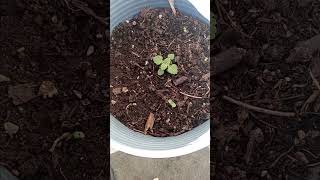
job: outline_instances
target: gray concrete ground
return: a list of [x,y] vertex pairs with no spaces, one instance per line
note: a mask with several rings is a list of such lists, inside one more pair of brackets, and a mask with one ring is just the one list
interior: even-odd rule
[[159,178],[159,180],[210,180],[210,151],[208,147],[197,152],[187,155],[173,158],[161,159],[154,159],[138,157],[126,154],[121,152],[117,152],[111,155],[111,166],[113,169],[116,180],[152,180],[155,178]]

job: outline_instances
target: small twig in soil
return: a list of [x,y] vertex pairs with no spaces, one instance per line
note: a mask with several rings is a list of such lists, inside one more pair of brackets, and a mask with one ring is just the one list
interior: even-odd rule
[[173,12],[174,16],[176,16],[176,10],[174,6],[174,0],[168,0],[168,1]]
[[315,90],[305,102],[302,107],[301,110],[301,112],[304,112],[308,110],[310,104],[312,104],[318,97],[320,93],[320,92],[319,90]]
[[183,92],[179,92],[179,93],[184,95],[188,97],[199,99],[202,99],[207,97],[201,97],[187,94]]
[[72,135],[68,132],[65,133],[59,137],[55,140],[52,146],[49,150],[50,152],[54,152],[55,148],[59,142],[71,136]]
[[87,8],[87,4],[79,0],[71,0],[71,4],[72,2],[73,6],[77,7],[79,9],[75,9],[71,7],[69,1],[70,3],[70,0],[64,0],[64,1],[69,9],[73,11],[77,11],[82,10],[84,12],[88,15],[89,15],[93,17],[102,23],[106,25],[108,25],[108,24],[104,19],[104,18],[97,16],[95,12],[91,9],[88,6]]
[[144,68],[138,64],[139,63],[133,61],[132,63],[131,61],[132,64],[138,67],[143,70],[144,70]]
[[138,54],[134,52],[131,52],[132,54],[140,58],[141,56]]
[[291,117],[295,117],[296,115],[296,113],[290,112],[284,112],[271,110],[254,106],[243,102],[239,101],[227,96],[223,96],[222,98],[230,102],[243,107],[248,109],[251,110],[258,112],[272,115],[277,116]]
[[294,146],[292,146],[289,150],[281,154],[269,167],[269,169],[273,168],[278,162],[280,159],[288,154],[293,150]]
[[138,104],[135,103],[131,103],[126,106],[126,112],[128,116],[129,114],[129,107],[132,106],[136,106]]
[[69,180],[68,179],[64,174],[61,167],[59,169],[60,173],[63,177],[65,180]]
[[169,44],[167,48],[168,50],[172,44],[175,40],[174,38]]
[[316,159],[319,158],[320,155],[317,156],[313,153],[306,149],[302,149],[300,150],[306,152],[314,158]]
[[238,27],[237,27],[230,17],[228,12],[226,10],[221,4],[219,0],[216,0],[216,4],[218,8],[219,6],[219,10],[221,7],[221,9],[225,14],[230,22],[232,28],[237,31],[239,32],[244,36],[250,39],[252,39],[252,36],[249,35],[245,33]]
[[254,119],[255,119],[259,122],[261,122],[262,124],[266,124],[265,125],[275,129],[279,129],[279,128],[273,125],[258,118],[254,113],[250,112],[249,112],[252,117],[253,115]]
[[317,163],[312,163],[307,165],[307,167],[313,167],[320,166],[320,162],[315,162]]
[[317,88],[319,91],[320,89],[320,85],[318,81],[314,76],[311,70],[309,70],[309,73],[312,79],[314,84]]

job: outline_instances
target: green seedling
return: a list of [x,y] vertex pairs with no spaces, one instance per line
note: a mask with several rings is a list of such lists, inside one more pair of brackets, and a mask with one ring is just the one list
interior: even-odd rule
[[211,12],[210,15],[211,16],[210,21],[210,39],[215,39],[216,33],[217,32],[216,25],[217,24],[215,15],[213,15],[215,14]]
[[72,135],[74,139],[81,139],[85,138],[85,134],[83,132],[79,131],[75,131],[75,133],[74,131]]
[[174,75],[178,73],[178,67],[177,65],[172,63],[173,59],[174,61],[175,55],[173,54],[168,54],[168,56],[167,58],[163,60],[163,57],[160,55],[156,55],[158,56],[153,57],[153,61],[156,65],[160,66],[158,72],[156,73],[160,76],[162,76],[165,72],[166,70],[169,73]]
[[169,99],[168,102],[172,108],[175,108],[176,107],[176,103],[171,99]]

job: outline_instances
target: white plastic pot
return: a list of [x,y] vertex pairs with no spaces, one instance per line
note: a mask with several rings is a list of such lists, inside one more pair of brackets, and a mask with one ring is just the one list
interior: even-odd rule
[[[127,127],[117,120],[114,116],[110,115],[110,143],[112,151],[117,150],[140,157],[159,158],[166,158],[179,156],[191,153],[197,151],[210,145],[210,121],[208,120],[204,123],[188,132],[174,137],[154,137],[135,132]],[[170,7],[167,0],[111,0],[110,17],[111,15],[111,32],[120,23],[129,20],[143,8],[157,8]],[[175,8],[184,13],[192,16],[201,21],[209,24],[210,16],[210,4],[209,0],[175,0]]]

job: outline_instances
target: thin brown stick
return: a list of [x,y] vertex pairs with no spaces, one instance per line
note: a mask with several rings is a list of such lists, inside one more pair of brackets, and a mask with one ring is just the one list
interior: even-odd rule
[[291,117],[295,117],[296,115],[295,113],[291,112],[284,112],[271,110],[259,107],[258,107],[239,101],[227,96],[226,96],[221,97],[229,102],[230,102],[243,107],[248,109],[251,110],[258,112],[272,115],[277,116]]
[[176,10],[174,6],[174,0],[168,0],[168,1],[173,12],[174,16],[176,16]]
[[320,162],[315,162],[317,163],[312,163],[307,165],[307,167],[313,167],[320,166]]
[[202,99],[206,97],[201,97],[187,94],[183,92],[179,92],[179,93],[184,95],[188,97],[199,99]]
[[288,154],[293,150],[294,146],[292,146],[289,150],[281,154],[269,167],[269,169],[273,168],[278,162],[280,159]]
[[311,70],[309,70],[309,73],[312,79],[314,84],[317,88],[319,91],[320,89],[320,85],[318,81],[314,76]]
[[140,58],[141,56],[138,54],[132,51],[131,53],[136,56]]

